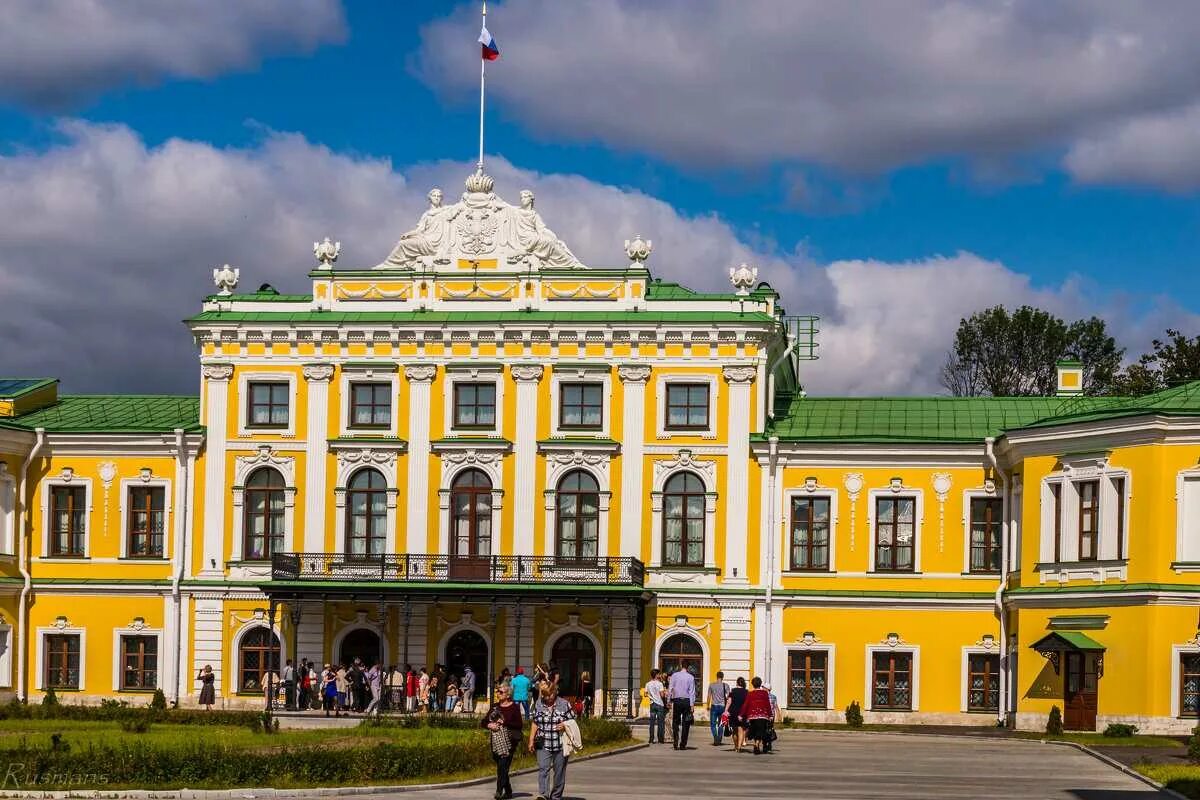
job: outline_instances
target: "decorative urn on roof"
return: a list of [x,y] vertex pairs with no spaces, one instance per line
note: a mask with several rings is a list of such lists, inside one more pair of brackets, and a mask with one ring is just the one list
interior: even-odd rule
[[213,269],[213,277],[214,283],[219,290],[218,294],[221,296],[231,296],[238,283],[241,271],[237,268],[233,268],[228,264],[224,264],[222,267]]
[[640,235],[636,235],[633,240],[625,240],[624,245],[626,255],[631,261],[630,267],[634,268],[643,267],[645,262],[652,252],[652,240],[643,240]]
[[328,236],[321,242],[314,242],[313,247],[313,252],[321,269],[331,269],[334,262],[336,262],[340,254],[340,242],[332,242]]
[[731,284],[734,286],[738,295],[748,295],[751,288],[757,279],[758,269],[750,267],[745,262],[734,268],[730,268],[729,272]]

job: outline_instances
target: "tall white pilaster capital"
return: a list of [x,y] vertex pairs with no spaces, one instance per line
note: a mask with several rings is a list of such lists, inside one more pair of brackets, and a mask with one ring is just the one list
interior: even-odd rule
[[302,370],[303,377],[310,382],[327,382],[331,380],[335,371],[333,364],[317,363],[303,365]]
[[203,376],[206,380],[220,382],[226,382],[230,380],[234,372],[234,368],[232,364],[220,363],[207,364],[202,366],[202,372]]
[[537,382],[541,380],[544,372],[544,366],[535,364],[520,364],[512,366],[511,371],[514,381],[521,382]]
[[648,381],[651,374],[651,366],[643,364],[626,364],[618,366],[618,376],[620,380],[626,383],[644,383]]
[[432,364],[414,364],[405,366],[405,376],[410,382],[419,383],[428,383],[433,381],[437,373],[437,366]]
[[737,383],[751,383],[756,379],[757,373],[757,367],[750,365],[736,365],[723,367],[723,375],[726,381],[732,384]]

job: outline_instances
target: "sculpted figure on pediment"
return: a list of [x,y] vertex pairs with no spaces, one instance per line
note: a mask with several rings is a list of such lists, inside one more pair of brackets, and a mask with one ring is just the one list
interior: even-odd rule
[[544,222],[534,207],[535,198],[533,192],[527,189],[520,192],[521,208],[510,208],[514,249],[536,257],[546,266],[558,268],[574,268],[583,266],[571,251]]
[[421,257],[434,256],[449,247],[451,234],[450,221],[456,213],[457,206],[443,206],[443,192],[435,187],[428,193],[429,207],[422,215],[416,228],[402,235],[389,256],[377,268],[411,268],[418,264]]

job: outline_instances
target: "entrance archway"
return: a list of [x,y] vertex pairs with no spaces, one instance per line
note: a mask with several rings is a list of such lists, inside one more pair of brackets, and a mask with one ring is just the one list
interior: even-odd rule
[[596,656],[595,647],[590,639],[581,632],[563,634],[554,644],[550,656],[551,660],[558,668],[560,675],[560,685],[563,696],[573,700],[578,697],[580,676],[584,672],[589,672],[594,688],[596,684]]
[[704,675],[703,650],[699,642],[691,636],[682,633],[672,635],[662,642],[659,652],[659,667],[668,674],[673,672],[681,666],[694,677],[697,703],[701,700]]
[[338,655],[339,663],[349,665],[357,658],[364,664],[369,666],[378,662],[380,658],[380,638],[376,632],[367,628],[360,628],[349,631],[344,637],[341,642]]
[[474,630],[464,629],[454,634],[446,643],[444,659],[448,672],[459,676],[463,674],[465,666],[469,664],[475,674],[475,696],[487,696],[489,692],[488,682],[490,678],[488,645],[482,636]]

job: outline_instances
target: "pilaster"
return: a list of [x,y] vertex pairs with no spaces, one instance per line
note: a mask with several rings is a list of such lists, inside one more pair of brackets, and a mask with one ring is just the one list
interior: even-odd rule
[[226,447],[229,413],[228,404],[229,386],[234,370],[233,364],[215,363],[202,366],[202,374],[205,384],[205,418],[206,434],[205,491],[201,578],[222,578],[224,568],[223,543],[224,539],[224,518],[228,488],[226,484]]
[[[727,470],[725,559],[722,581],[727,584],[747,584],[748,537],[749,447],[751,416],[751,388],[758,371],[754,365],[725,366],[723,374],[729,388],[728,403],[728,449]],[[769,580],[771,576],[763,576],[763,580]]]
[[405,375],[409,383],[408,473],[407,480],[406,535],[405,552],[418,554],[427,552],[430,442],[431,385],[437,373],[436,364],[413,364],[405,367]]
[[644,558],[641,533],[644,514],[643,503],[645,414],[645,396],[646,386],[651,374],[651,367],[646,364],[626,364],[618,367],[618,375],[623,385],[623,410],[622,425],[620,555]]
[[513,377],[516,382],[516,432],[513,451],[514,459],[516,494],[514,498],[514,533],[513,554],[518,555],[532,555],[534,551],[534,530],[535,508],[538,494],[535,481],[537,445],[538,395],[538,385],[544,373],[542,365],[522,364],[511,367]]
[[328,435],[329,395],[329,385],[335,371],[333,365],[317,363],[304,365],[302,371],[307,384],[306,461],[304,493],[305,503],[305,526],[302,549],[306,552],[325,552],[325,543],[327,494],[326,455]]

